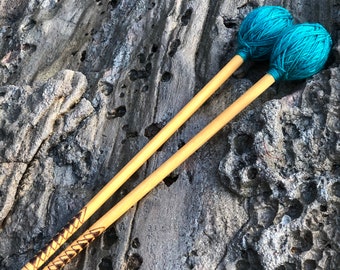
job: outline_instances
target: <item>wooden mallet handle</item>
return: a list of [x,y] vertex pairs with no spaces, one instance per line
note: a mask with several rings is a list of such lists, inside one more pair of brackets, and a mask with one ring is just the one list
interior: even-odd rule
[[273,84],[276,80],[269,74],[267,74],[261,79],[218,116],[209,124],[181,148],[141,183],[129,193],[95,223],[83,234],[71,244],[44,269],[52,270],[59,269],[69,262],[73,258],[78,254],[91,242],[100,235],[111,225],[125,213],[155,187],[168,175],[180,165],[221,129],[255,99]]
[[159,132],[141,151],[128,163],[99,191],[69,223],[31,260],[23,267],[23,270],[36,270],[46,262],[67,239],[71,237],[81,226],[85,222],[125,183],[169,138],[185,123],[222,84],[241,66],[244,61],[242,57],[238,55],[235,55],[208,83],[201,91],[197,93],[165,127],[159,131]]

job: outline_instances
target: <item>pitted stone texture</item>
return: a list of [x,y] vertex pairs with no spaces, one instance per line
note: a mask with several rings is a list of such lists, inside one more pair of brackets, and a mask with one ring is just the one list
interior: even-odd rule
[[[255,232],[245,236],[246,245],[256,250],[260,256],[265,269],[285,269],[290,265],[300,269],[303,265],[314,264],[322,269],[335,269],[339,262],[339,256],[333,256],[339,252],[340,225],[339,221],[340,209],[338,189],[340,181],[339,159],[340,155],[339,149],[340,135],[339,121],[340,87],[340,68],[332,68],[314,76],[300,91],[295,92],[280,99],[275,99],[264,104],[263,108],[251,111],[241,120],[233,124],[233,131],[229,138],[231,147],[229,153],[220,165],[220,169],[225,186],[233,192],[254,202],[248,210],[253,218],[253,223],[250,227],[256,228]],[[263,202],[258,204],[256,197],[265,198]]]
[[[332,33],[334,49],[327,68],[339,64],[339,30],[338,1],[300,0],[256,0],[206,1],[176,0],[162,1],[140,0],[62,0],[2,0],[0,6],[0,158],[0,238],[0,269],[18,270],[41,249],[184,105],[234,56],[237,47],[236,34],[245,15],[259,5],[280,5],[289,9],[298,22],[321,22]],[[282,248],[310,252],[311,231],[313,241],[319,237],[314,228],[320,222],[319,211],[328,216],[333,208],[329,206],[307,210],[324,197],[339,201],[339,182],[326,180],[339,169],[330,163],[338,163],[338,148],[328,143],[329,138],[335,142],[338,124],[337,97],[329,92],[337,88],[337,76],[327,70],[308,82],[309,88],[318,87],[315,82],[321,84],[324,93],[317,91],[315,96],[304,98],[306,111],[302,113],[301,94],[305,88],[304,82],[275,84],[229,125],[213,138],[162,183],[69,264],[65,269],[251,269],[262,269],[272,254],[259,252],[268,248],[264,231],[282,223],[289,226],[308,213],[311,227],[286,229],[290,244]],[[128,192],[176,151],[267,71],[268,63],[246,63],[198,112],[163,145],[89,221],[86,228],[107,211]],[[306,153],[315,163],[308,169],[293,153],[304,149],[301,134],[310,140],[307,145],[314,148],[319,142],[316,138],[323,137],[319,151],[326,159],[307,149]],[[231,159],[232,165],[228,182],[219,180],[218,165],[231,148],[236,154]],[[282,126],[277,122],[284,103],[296,96],[296,115],[289,109],[284,121],[290,124]],[[309,254],[301,263],[305,269],[328,264],[328,255],[315,259]],[[295,187],[286,178],[290,175],[311,177]],[[288,268],[294,263],[283,255],[276,263]],[[310,124],[306,119],[312,120],[321,127],[309,135]],[[275,147],[292,149],[289,153],[275,152]],[[279,134],[277,140],[272,142],[265,135]],[[319,172],[322,166],[333,169],[323,175]],[[314,98],[321,101],[322,106],[309,105]],[[327,194],[319,193],[322,185],[327,185]],[[325,240],[336,234],[327,230]],[[329,135],[324,132],[322,125],[329,127]],[[323,176],[326,184],[315,181]],[[260,144],[268,144],[267,153]],[[281,170],[282,175],[275,174],[273,170]],[[304,126],[307,131],[295,132]],[[317,116],[307,110],[318,111]],[[248,125],[239,125],[242,120]]]
[[[62,197],[53,200],[56,187],[61,186],[65,188],[60,192],[67,197],[67,188],[76,183],[77,173],[72,170],[72,166],[78,168],[82,175],[89,173],[88,161],[90,158],[83,142],[74,144],[78,147],[70,145],[66,152],[69,160],[64,161],[60,155],[52,158],[50,154],[54,148],[59,148],[70,134],[77,133],[94,111],[90,102],[82,96],[87,88],[87,81],[84,75],[78,72],[66,70],[59,73],[44,84],[33,88],[27,87],[5,86],[1,87],[0,108],[1,137],[0,174],[1,193],[0,202],[0,222],[4,228],[0,233],[4,237],[11,234],[17,240],[11,245],[0,244],[0,254],[10,254],[16,248],[16,255],[23,248],[22,244],[28,241],[32,243],[41,236],[41,231],[47,221],[58,217],[59,208],[54,206]],[[9,258],[8,266],[14,265],[18,256]],[[19,236],[19,232],[26,232],[24,237]],[[21,208],[26,210],[24,214],[17,210]],[[62,202],[72,201],[71,196]],[[68,162],[68,166],[61,166]],[[75,207],[70,203],[70,208]],[[49,209],[49,215],[45,212]],[[65,214],[65,208],[61,211]],[[59,157],[58,162],[54,161]],[[30,227],[32,231],[27,231]],[[73,142],[77,142],[76,138]]]

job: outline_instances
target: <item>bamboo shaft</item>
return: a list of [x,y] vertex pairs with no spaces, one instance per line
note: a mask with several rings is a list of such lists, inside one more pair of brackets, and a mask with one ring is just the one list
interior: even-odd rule
[[101,218],[96,222],[82,235],[69,246],[44,269],[50,270],[59,269],[69,262],[73,258],[78,254],[91,242],[105,231],[110,226],[156,186],[170,173],[180,165],[229,122],[247,106],[276,81],[271,75],[267,74],[261,79],[218,116],[200,132],[195,136],[166,161],[156,170],[119,202]]
[[34,258],[23,267],[23,270],[36,270],[41,266],[54,254],[57,249],[67,241],[82,225],[86,221],[126,182],[151,156],[154,153],[176,132],[178,128],[184,124],[203,104],[242,64],[244,61],[242,57],[236,54],[208,83],[205,87],[190,100],[187,105],[183,107],[181,111],[156,135],[144,148],[111,179],[80,211]]

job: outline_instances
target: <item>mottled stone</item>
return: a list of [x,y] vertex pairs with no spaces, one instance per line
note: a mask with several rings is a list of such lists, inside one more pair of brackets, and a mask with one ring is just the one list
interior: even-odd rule
[[[233,131],[229,138],[231,142],[230,151],[220,165],[220,170],[223,175],[223,183],[228,189],[252,202],[248,209],[251,218],[249,226],[253,228],[254,232],[243,236],[248,240],[245,248],[251,248],[258,252],[264,269],[281,269],[285,264],[290,263],[297,269],[301,269],[302,265],[314,264],[322,269],[336,269],[338,263],[338,256],[334,256],[339,251],[339,218],[340,208],[339,199],[334,191],[340,180],[338,143],[339,138],[339,130],[335,122],[339,122],[339,86],[340,68],[332,68],[315,76],[302,85],[302,89],[282,98],[269,101],[261,108],[255,108],[240,120],[233,124]],[[263,202],[259,204],[254,198],[262,198]],[[327,266],[323,265],[326,260]]]
[[[246,14],[259,5],[282,5],[290,10],[298,22],[315,21],[322,23],[332,34],[334,49],[325,70],[306,81],[277,83],[195,154],[68,265],[66,269],[335,269],[339,264],[339,159],[339,30],[338,1],[300,0],[165,1],[51,0],[3,0],[0,5],[0,235],[0,269],[19,269],[30,259],[151,139],[234,54],[237,46],[236,36],[240,23]],[[267,62],[246,64],[167,142],[156,153],[84,226],[91,224],[195,134],[265,73],[268,68]]]

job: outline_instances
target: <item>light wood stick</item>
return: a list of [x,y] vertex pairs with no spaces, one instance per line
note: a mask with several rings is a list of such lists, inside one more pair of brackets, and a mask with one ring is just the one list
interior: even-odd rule
[[156,170],[121,200],[77,239],[71,244],[58,256],[43,269],[50,270],[60,269],[92,242],[95,238],[99,236],[111,225],[125,213],[155,187],[168,175],[180,165],[195,152],[239,113],[254,100],[273,84],[276,80],[269,74],[267,74],[261,79],[218,116],[201,131],[188,142],[166,161]]
[[21,269],[25,270],[35,270],[42,266],[84,223],[132,176],[182,125],[195,113],[212,94],[216,92],[219,87],[241,66],[244,61],[241,56],[235,55],[208,83],[200,92],[199,91],[164,128],[160,130],[158,134],[128,163],[95,195],[65,227],[31,260]]

